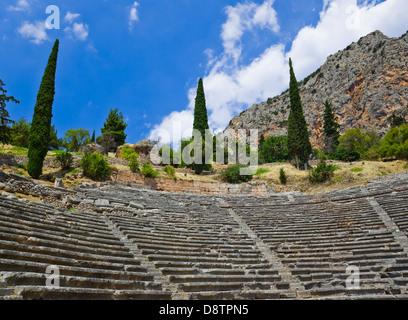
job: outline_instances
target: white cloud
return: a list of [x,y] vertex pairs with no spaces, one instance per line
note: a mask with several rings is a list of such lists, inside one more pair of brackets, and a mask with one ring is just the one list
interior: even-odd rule
[[40,44],[49,39],[46,32],[46,23],[41,21],[37,21],[33,24],[29,23],[30,22],[25,21],[22,25],[17,31],[25,38],[30,39],[30,41],[36,44]]
[[80,17],[80,14],[78,13],[72,13],[68,11],[66,15],[65,16],[64,20],[67,22],[71,23],[76,19]]
[[[343,49],[349,44],[375,30],[379,30],[391,37],[399,36],[408,30],[408,20],[405,15],[408,10],[408,0],[387,0],[383,2],[369,1],[349,0],[323,0],[323,8],[320,14],[320,19],[316,26],[308,26],[301,29],[293,41],[290,51],[285,53],[285,46],[281,44],[273,44],[247,65],[237,65],[242,50],[241,39],[245,31],[251,31],[254,26],[266,27],[275,32],[279,29],[275,12],[272,7],[273,1],[269,0],[258,6],[250,2],[245,2],[234,7],[226,7],[227,21],[222,27],[221,37],[225,51],[219,56],[214,56],[214,52],[210,48],[205,51],[208,57],[207,74],[203,79],[206,96],[210,128],[214,131],[224,130],[231,118],[254,103],[264,101],[269,97],[275,96],[288,87],[289,79],[289,71],[288,60],[290,56],[293,60],[294,67],[298,80],[302,79],[315,70],[324,63],[329,55]],[[154,129],[172,130],[173,124],[181,122],[186,133],[185,137],[191,135],[195,92],[195,87],[188,91],[189,105],[182,111],[173,113],[163,119],[162,123],[155,125]],[[172,136],[172,141],[178,141],[178,136]]]
[[64,30],[68,35],[75,39],[82,40],[80,41],[85,41],[87,38],[89,34],[89,30],[88,25],[81,23],[73,23],[72,27],[66,27]]
[[9,11],[15,11],[17,12],[22,11],[26,11],[30,9],[30,5],[28,1],[26,0],[18,0],[17,5],[15,6],[11,6],[13,5],[8,6],[7,9]]
[[239,3],[235,7],[231,6],[227,6],[225,10],[228,19],[224,25],[223,23],[221,36],[225,52],[225,53],[233,57],[235,63],[237,63],[242,51],[241,39],[245,31],[251,30],[255,27],[264,28],[268,28],[275,32],[279,32],[279,27],[277,19],[277,12],[272,8],[274,0],[266,0],[262,5],[258,5],[252,2]]
[[352,42],[356,41],[361,37],[366,35],[373,31],[378,30],[391,37],[397,37],[404,33],[408,28],[408,23],[405,12],[408,12],[408,1],[404,0],[390,0],[380,3],[366,1],[361,5],[357,4],[362,1],[352,0],[334,0],[330,1],[326,0],[325,5],[325,9],[320,14],[320,20],[315,27],[304,27],[298,34],[293,42],[291,50],[288,54],[294,61],[296,74],[298,78],[302,78],[314,71],[323,63],[329,55],[343,49]]
[[139,21],[139,17],[138,10],[139,3],[138,2],[134,2],[134,4],[130,7],[129,18],[129,30],[132,30],[133,28],[134,23]]

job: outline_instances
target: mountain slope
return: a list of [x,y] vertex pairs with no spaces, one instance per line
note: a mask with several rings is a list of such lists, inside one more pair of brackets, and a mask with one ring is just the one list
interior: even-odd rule
[[[399,38],[389,38],[379,31],[375,31],[349,46],[345,49],[330,56],[322,67],[301,82],[300,89],[304,112],[309,129],[311,141],[314,147],[323,148],[322,130],[323,124],[324,103],[327,98],[332,101],[334,111],[341,126],[341,133],[353,128],[371,129],[383,134],[390,128],[390,121],[392,116],[403,116],[408,122],[408,32]],[[227,129],[257,129],[266,136],[286,135],[290,101],[288,90],[281,95],[259,104],[254,105],[240,115],[232,119]]]

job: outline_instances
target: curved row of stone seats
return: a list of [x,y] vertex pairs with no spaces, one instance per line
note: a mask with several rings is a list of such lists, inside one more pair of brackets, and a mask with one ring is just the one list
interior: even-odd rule
[[[385,226],[368,201],[363,198],[350,201],[327,202],[296,205],[268,206],[263,208],[261,203],[256,210],[252,208],[234,208],[235,211],[262,240],[270,246],[271,250],[277,253],[282,263],[290,268],[293,275],[297,277],[313,297],[332,296],[330,297],[374,294],[391,295],[408,295],[408,257],[391,233]],[[350,267],[358,267],[360,274],[360,289],[351,290],[347,286],[347,280],[352,274]]]
[[392,219],[396,224],[401,231],[403,231],[408,237],[408,190],[398,192],[376,197],[376,200]]
[[369,180],[369,183],[364,187],[371,193],[379,193],[379,194],[388,192],[399,191],[407,189],[408,171],[404,173],[390,175]]
[[175,212],[168,208],[149,214],[143,211],[130,215],[108,215],[109,219],[137,246],[138,250],[160,269],[178,293],[191,299],[231,299],[260,298],[265,299],[294,297],[289,288],[289,284],[281,279],[278,270],[274,269],[265,259],[253,241],[249,239],[247,235],[240,230],[239,226],[228,214],[227,210],[211,210],[204,208],[182,212]]
[[[42,204],[31,203],[0,197],[0,282],[7,291],[3,296],[14,298],[22,297],[26,299],[133,299],[141,298],[146,299],[171,298],[171,293],[162,291],[161,283],[156,283],[153,277],[129,251],[120,239],[114,235],[108,226],[96,214],[79,212],[60,212]],[[49,275],[45,272],[49,266],[57,266],[60,274],[60,288],[47,287],[46,282]]]

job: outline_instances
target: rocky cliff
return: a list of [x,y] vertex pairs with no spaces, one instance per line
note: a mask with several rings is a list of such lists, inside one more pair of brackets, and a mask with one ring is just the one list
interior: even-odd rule
[[[323,147],[322,140],[324,103],[326,99],[332,101],[335,114],[337,115],[341,133],[353,128],[372,129],[384,135],[390,127],[392,116],[402,116],[408,122],[408,32],[399,38],[389,38],[380,32],[376,31],[360,39],[357,43],[353,43],[343,50],[329,56],[324,65],[311,75],[300,82],[300,91],[305,116],[308,124],[311,141],[314,147]],[[266,136],[287,134],[290,100],[288,90],[281,95],[259,104],[254,105],[240,115],[232,119],[227,129],[257,129]]]

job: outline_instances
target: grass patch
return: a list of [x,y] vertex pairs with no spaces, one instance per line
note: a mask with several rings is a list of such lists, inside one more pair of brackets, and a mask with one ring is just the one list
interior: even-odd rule
[[270,170],[266,169],[259,168],[255,174],[257,176],[259,176],[266,173],[270,172]]
[[15,146],[2,146],[4,147],[0,147],[0,152],[3,153],[15,156],[27,156],[28,154],[28,149],[26,148]]
[[389,175],[388,174],[388,173],[381,170],[379,170],[379,173],[383,176]]
[[357,173],[362,172],[364,169],[360,167],[358,167],[350,169],[350,172]]

